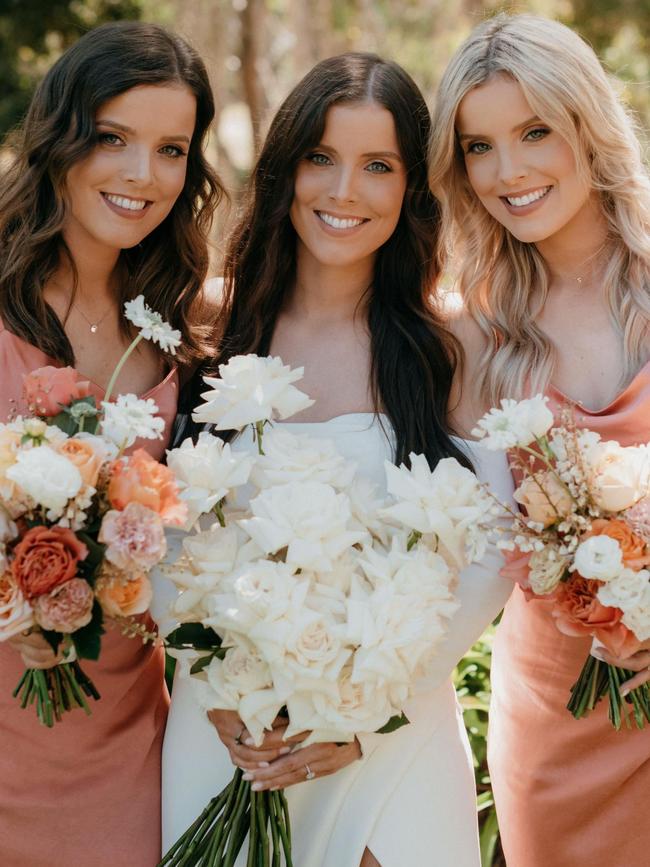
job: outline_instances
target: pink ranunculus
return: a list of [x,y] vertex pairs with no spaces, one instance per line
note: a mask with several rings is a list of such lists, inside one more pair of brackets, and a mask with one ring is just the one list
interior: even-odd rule
[[62,406],[68,406],[75,400],[87,396],[91,393],[89,381],[80,381],[74,368],[68,367],[59,368],[52,366],[45,366],[23,376],[23,393],[29,412],[42,417],[56,416],[62,410]]
[[41,628],[47,630],[52,630],[63,633],[72,633],[89,623],[92,617],[92,611],[94,600],[94,595],[91,587],[84,579],[74,578],[55,588],[52,592],[37,599],[34,606],[35,619]]
[[98,538],[107,546],[105,554],[107,560],[119,568],[129,573],[146,571],[158,563],[166,552],[166,543],[162,520],[160,515],[138,502],[130,502],[122,511],[112,510],[106,513],[103,519]]

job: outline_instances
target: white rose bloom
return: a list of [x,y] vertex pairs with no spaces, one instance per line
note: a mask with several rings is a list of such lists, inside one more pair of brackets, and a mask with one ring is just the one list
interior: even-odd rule
[[[272,682],[270,670],[265,660],[255,651],[254,647],[245,645],[241,643],[227,650],[221,666],[221,673],[226,683],[238,693],[240,697],[262,689],[272,687]],[[210,671],[207,678],[211,680]]]
[[190,529],[202,514],[208,512],[233,489],[245,484],[248,480],[255,458],[245,453],[233,452],[229,444],[207,432],[200,432],[196,445],[189,437],[177,448],[167,452],[167,464],[175,475],[180,490],[179,497],[188,505],[188,517],[184,529]]
[[235,356],[226,364],[219,367],[219,378],[204,377],[204,382],[212,389],[201,395],[205,402],[192,413],[194,421],[214,424],[218,430],[241,430],[248,424],[277,418],[284,419],[312,405],[313,401],[291,384],[302,378],[304,368],[293,370],[278,357],[261,358],[252,354]]
[[33,626],[35,622],[31,605],[25,600],[19,587],[11,575],[5,573],[0,579],[0,641],[3,641]]
[[646,641],[650,639],[650,587],[647,576],[642,596],[638,604],[632,605],[624,610],[622,621],[624,625],[632,631],[636,638],[642,641]]
[[83,485],[83,481],[79,471],[69,460],[45,444],[18,452],[16,463],[6,471],[7,478],[16,483],[21,490],[38,504],[43,506],[55,514],[60,514],[65,508],[69,500],[77,496]]
[[621,548],[616,540],[606,535],[597,535],[589,538],[580,544],[575,552],[573,568],[584,578],[606,582],[618,577],[624,569]]
[[164,419],[157,415],[159,409],[153,399],[141,399],[132,394],[126,394],[117,396],[116,401],[102,401],[103,418],[100,425],[101,434],[121,449],[129,448],[138,438],[151,439],[162,439],[165,425]]
[[635,571],[625,567],[619,575],[598,589],[597,596],[603,605],[620,608],[625,613],[644,606],[645,601],[650,595],[650,572],[646,569]]
[[101,459],[102,463],[115,460],[119,454],[119,450],[115,444],[103,437],[85,432],[75,433],[75,439],[83,440],[91,447],[96,455]]
[[548,398],[540,394],[532,398],[519,401],[509,399],[501,400],[500,408],[493,408],[482,417],[472,434],[481,439],[484,446],[492,450],[505,450],[528,445],[547,434],[554,421],[552,411],[547,407]]
[[348,529],[350,517],[350,502],[345,494],[336,492],[331,486],[316,482],[294,483],[266,489],[251,501],[250,506],[253,517],[238,522],[266,554],[272,554],[287,546],[286,562],[300,568],[318,571],[329,571],[334,567],[334,562],[348,548],[363,539],[365,533]]
[[647,447],[622,447],[616,442],[602,442],[589,452],[589,467],[593,474],[593,489],[592,493],[595,504],[600,508],[609,512],[617,512],[629,508],[650,493],[650,453]]
[[396,531],[395,527],[386,521],[383,515],[383,510],[388,504],[388,498],[378,495],[378,486],[363,476],[356,476],[346,491],[350,501],[352,518],[351,528],[369,532],[372,536],[380,541],[385,545],[389,544],[390,538]]
[[541,551],[537,551],[532,554],[529,563],[529,582],[531,590],[538,595],[545,595],[552,592],[556,588],[570,564],[569,558],[563,557],[553,547],[545,546]]
[[389,492],[397,499],[396,503],[382,510],[382,515],[424,535],[433,534],[438,538],[441,552],[460,568],[468,562],[467,540],[467,530],[472,527],[472,545],[476,548],[478,527],[491,513],[493,503],[481,487],[475,475],[452,458],[442,459],[431,472],[424,455],[410,454],[411,470],[402,465],[398,468],[389,462],[385,462]]
[[292,482],[300,482],[313,481],[328,484],[338,490],[346,489],[352,481],[356,468],[355,464],[347,460],[340,454],[331,440],[317,438],[305,435],[297,435],[283,428],[275,428],[265,433],[263,443],[264,455],[258,457],[251,475],[252,482],[260,489]]

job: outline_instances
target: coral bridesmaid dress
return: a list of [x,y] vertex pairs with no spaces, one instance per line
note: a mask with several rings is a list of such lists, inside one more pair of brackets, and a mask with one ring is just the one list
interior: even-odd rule
[[[69,713],[52,730],[40,725],[33,710],[22,710],[11,694],[24,670],[19,654],[8,645],[0,643],[0,865],[10,867],[154,867],[160,857],[160,770],[162,742],[169,700],[164,684],[164,651],[123,636],[108,626],[102,641],[102,658],[97,662],[84,661],[83,666],[100,691],[101,701],[93,702],[91,718],[79,710]],[[22,375],[42,366],[55,363],[38,349],[5,330],[0,322],[0,421],[20,410]],[[175,369],[144,396],[155,399],[169,435],[177,404],[178,378]],[[147,441],[146,446],[154,458],[163,455],[166,441]],[[94,385],[95,397],[102,398],[102,390]]]
[[[650,792],[650,728],[615,731],[607,718],[607,700],[603,700],[589,717],[576,721],[565,708],[571,689],[591,647],[591,640],[564,636],[555,628],[546,603],[527,600],[517,587],[506,607],[494,646],[492,676],[493,694],[490,718],[489,761],[507,867],[646,867],[650,862],[650,824],[647,817],[647,799]],[[650,442],[650,361],[608,407],[594,411],[575,405],[577,423],[625,446]],[[552,387],[548,392],[555,413],[570,401]]]

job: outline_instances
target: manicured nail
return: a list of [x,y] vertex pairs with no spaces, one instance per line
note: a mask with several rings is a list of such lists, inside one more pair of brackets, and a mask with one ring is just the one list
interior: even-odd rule
[[267,768],[271,765],[267,762],[259,762],[258,765],[258,767],[263,768]]
[[249,737],[244,740],[244,744],[249,747],[253,747],[255,744],[255,740],[251,737]]
[[264,788],[264,784],[260,782],[254,782],[251,787],[253,791],[259,791],[263,789]]
[[277,786],[275,786],[271,788],[270,791],[276,791],[281,787]]
[[599,649],[592,649],[589,654],[593,657],[594,657],[600,661],[604,661],[602,653]]
[[252,772],[248,771],[242,775],[242,779],[246,781],[250,781],[254,780],[254,775]]
[[291,752],[292,748],[288,746],[287,746],[280,748],[280,755],[285,755]]
[[628,688],[622,688],[620,691],[621,698],[622,697],[624,697],[628,695],[630,691],[630,689]]

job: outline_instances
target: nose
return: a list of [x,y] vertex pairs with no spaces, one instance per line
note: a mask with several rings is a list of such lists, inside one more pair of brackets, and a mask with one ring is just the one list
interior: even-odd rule
[[357,195],[354,169],[351,167],[340,166],[332,178],[332,185],[329,192],[329,197],[332,201],[349,203],[357,201]]
[[499,179],[504,185],[511,186],[521,182],[527,176],[528,172],[523,157],[516,148],[504,148],[499,151]]
[[148,148],[140,147],[129,148],[125,156],[125,160],[122,172],[123,177],[126,182],[141,186],[145,186],[151,182],[153,177],[152,158]]

